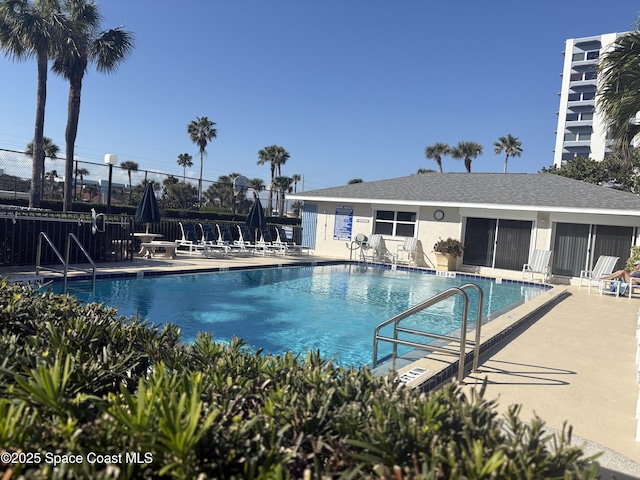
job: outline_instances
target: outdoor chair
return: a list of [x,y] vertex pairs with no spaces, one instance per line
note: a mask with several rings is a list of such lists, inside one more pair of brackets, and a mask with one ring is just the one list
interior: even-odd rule
[[288,254],[302,254],[305,249],[309,254],[310,248],[299,245],[292,241],[287,238],[287,233],[282,226],[276,225],[274,228],[276,235],[276,239],[272,243],[276,245],[284,247],[285,253]]
[[549,266],[551,255],[551,251],[547,250],[534,250],[529,263],[524,264],[522,270],[522,276],[523,280],[527,273],[530,281],[533,280],[533,275],[537,273],[542,275],[544,283],[546,282],[549,275]]
[[415,265],[417,261],[417,245],[418,239],[413,237],[408,237],[404,239],[403,244],[398,246],[396,254],[396,262],[402,263],[406,263],[409,265],[413,264]]
[[236,240],[233,236],[230,226],[227,224],[223,224],[217,223],[218,233],[218,238],[217,245],[226,247],[228,253],[249,253],[249,250],[240,242]]
[[590,293],[592,285],[598,286],[600,293],[604,293],[605,283],[604,278],[612,273],[615,266],[619,258],[619,257],[601,255],[592,270],[580,270],[579,288],[580,290],[585,280],[588,285],[588,292]]
[[203,245],[199,239],[194,223],[188,223],[178,222],[181,230],[182,238],[175,240],[179,247],[187,247],[190,255],[194,253],[201,253],[204,249]]
[[372,234],[366,243],[362,245],[364,250],[363,253],[365,261],[380,262],[385,263],[394,257],[387,249],[384,239],[381,234]]

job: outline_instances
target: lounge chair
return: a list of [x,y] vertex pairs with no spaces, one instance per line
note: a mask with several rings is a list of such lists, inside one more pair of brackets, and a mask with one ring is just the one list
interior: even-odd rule
[[364,258],[367,261],[380,262],[384,263],[390,261],[393,257],[386,247],[385,241],[381,234],[372,234],[366,243],[362,245]]
[[218,236],[217,245],[226,247],[228,252],[233,253],[250,253],[246,246],[234,239],[231,228],[228,224],[223,224],[217,223],[218,232]]
[[230,247],[218,242],[218,230],[215,225],[209,224],[199,224],[201,233],[201,243],[204,247],[204,253],[206,257],[210,254],[220,255],[219,254],[225,255],[229,253]]
[[277,239],[277,236],[272,234],[271,227],[267,226],[259,229],[260,237],[257,243],[263,247],[265,253],[280,255],[286,255],[286,249],[285,245],[279,243],[274,239]]
[[413,237],[408,237],[404,239],[403,244],[398,246],[397,251],[395,256],[396,262],[402,263],[406,262],[409,266],[413,263],[415,265],[417,261],[417,243],[418,239]]
[[549,267],[551,255],[551,251],[547,250],[534,250],[529,263],[523,265],[522,272],[522,276],[523,280],[527,273],[530,281],[533,280],[533,275],[537,273],[543,275],[543,281],[546,282],[549,275]]
[[204,251],[204,247],[199,238],[194,223],[188,223],[178,222],[181,230],[182,238],[175,240],[179,247],[187,247],[189,251],[189,255],[196,253],[201,253]]
[[273,227],[275,231],[276,235],[276,239],[271,243],[274,245],[283,246],[286,254],[302,254],[306,250],[309,254],[310,249],[301,245],[295,243],[287,238],[287,234],[282,226],[277,225]]
[[588,292],[590,293],[592,285],[598,286],[600,293],[604,293],[605,286],[603,281],[605,277],[611,274],[619,258],[619,257],[601,255],[592,270],[580,270],[579,289],[582,287],[583,281],[587,281],[588,285]]
[[239,236],[237,243],[241,244],[252,253],[264,255],[266,252],[266,248],[265,244],[260,242],[256,242],[254,236],[253,229],[245,225],[237,225]]

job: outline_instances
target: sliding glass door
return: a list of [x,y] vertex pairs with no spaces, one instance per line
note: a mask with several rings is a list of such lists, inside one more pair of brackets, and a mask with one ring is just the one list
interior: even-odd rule
[[532,221],[525,221],[497,219],[475,218],[466,218],[463,265],[482,266],[512,270],[521,270],[523,265],[528,262],[532,225]]
[[555,229],[552,268],[553,275],[578,277],[582,269],[591,269],[600,255],[618,256],[619,259],[615,269],[623,269],[630,254],[630,249],[633,244],[634,228],[630,227],[580,224],[557,223]]

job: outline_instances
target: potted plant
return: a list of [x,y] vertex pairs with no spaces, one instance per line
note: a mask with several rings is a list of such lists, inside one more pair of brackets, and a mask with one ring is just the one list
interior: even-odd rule
[[464,248],[463,244],[458,240],[452,238],[448,238],[445,240],[440,239],[435,245],[433,249],[436,256],[436,270],[446,271],[454,269],[458,258],[462,256]]

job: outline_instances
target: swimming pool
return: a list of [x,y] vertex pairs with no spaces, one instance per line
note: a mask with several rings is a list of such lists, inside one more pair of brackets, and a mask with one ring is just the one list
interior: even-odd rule
[[[205,274],[178,275],[98,281],[95,293],[79,290],[71,285],[70,292],[82,300],[117,306],[121,315],[139,315],[155,324],[174,323],[180,327],[185,342],[193,342],[198,332],[211,332],[217,340],[227,341],[234,336],[244,339],[247,343],[268,353],[301,352],[316,350],[342,364],[357,366],[372,364],[373,332],[377,324],[451,287],[473,282],[484,290],[484,316],[494,316],[543,292],[544,288],[508,282],[500,284],[485,279],[448,278],[411,271],[380,268],[364,268],[351,264],[245,270]],[[434,333],[447,334],[460,328],[459,315],[463,303],[457,295],[411,318],[407,322],[429,322]],[[470,291],[469,322],[472,328],[476,318],[477,293]],[[380,346],[380,356],[390,353],[391,347],[384,341]]]

